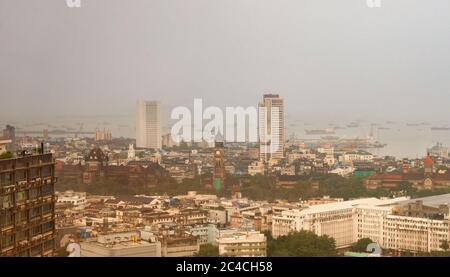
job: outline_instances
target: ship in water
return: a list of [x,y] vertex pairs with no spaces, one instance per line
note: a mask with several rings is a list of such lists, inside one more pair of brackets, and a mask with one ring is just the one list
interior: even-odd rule
[[340,146],[345,148],[356,149],[376,149],[383,148],[387,146],[387,144],[383,143],[380,142],[371,138],[355,138],[353,139],[345,139],[340,141]]
[[308,129],[304,131],[308,135],[331,135],[335,134],[335,131],[330,129],[312,129],[308,130]]
[[431,127],[431,130],[434,131],[449,131],[450,129],[450,127]]
[[347,127],[348,128],[358,128],[359,126],[359,124],[355,122],[352,122],[348,124]]
[[325,136],[321,137],[322,140],[329,141],[336,141],[340,139],[340,137],[338,136]]

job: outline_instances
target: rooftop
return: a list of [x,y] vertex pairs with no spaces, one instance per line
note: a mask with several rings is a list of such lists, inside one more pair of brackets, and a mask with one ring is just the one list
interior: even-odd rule
[[422,201],[424,206],[438,207],[442,205],[450,204],[450,194],[441,194],[443,195],[438,195],[412,199],[399,202],[399,204],[405,204],[414,203],[417,201]]

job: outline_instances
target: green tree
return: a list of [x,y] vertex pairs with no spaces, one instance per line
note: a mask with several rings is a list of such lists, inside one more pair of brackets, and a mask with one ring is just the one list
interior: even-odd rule
[[5,152],[1,154],[0,155],[0,159],[11,159],[13,156],[11,152]]
[[441,243],[440,248],[441,248],[445,251],[446,251],[450,248],[449,244],[447,240],[442,240]]
[[366,252],[368,244],[373,243],[373,241],[369,238],[361,238],[363,239],[359,239],[356,243],[354,243],[352,247],[352,251],[359,252]]
[[269,234],[267,239],[268,247],[268,257],[324,257],[337,256],[335,240],[325,235],[323,236],[318,236],[312,232],[302,230],[299,232],[294,232],[286,236],[282,236],[274,240]]
[[199,252],[194,256],[198,257],[219,257],[219,249],[218,247],[211,244],[203,244],[205,245],[201,245],[200,248]]

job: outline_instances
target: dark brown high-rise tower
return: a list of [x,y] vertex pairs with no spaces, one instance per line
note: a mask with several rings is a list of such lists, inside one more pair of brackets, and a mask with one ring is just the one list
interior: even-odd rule
[[55,248],[55,202],[54,185],[55,181],[54,172],[54,162],[52,154],[41,154],[23,156],[15,158],[0,160],[0,256],[53,256]]

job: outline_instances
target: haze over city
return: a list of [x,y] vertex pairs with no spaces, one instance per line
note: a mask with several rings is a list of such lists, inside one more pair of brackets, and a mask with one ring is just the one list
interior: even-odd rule
[[220,106],[255,105],[262,94],[269,92],[280,93],[287,101],[286,114],[297,119],[315,119],[418,120],[444,122],[450,116],[448,106],[450,83],[447,77],[450,70],[450,36],[448,32],[450,2],[443,0],[430,1],[408,0],[382,1],[382,8],[368,8],[364,0],[334,1],[317,0],[313,1],[210,1],[138,0],[126,3],[118,0],[83,0],[81,9],[68,9],[64,1],[54,1],[0,0],[0,92],[9,98],[8,107],[3,100],[0,116],[3,120],[15,118],[28,119],[59,117],[109,115],[132,115],[136,99],[160,100],[168,111],[174,106],[192,104],[194,96],[203,98],[206,104]]

